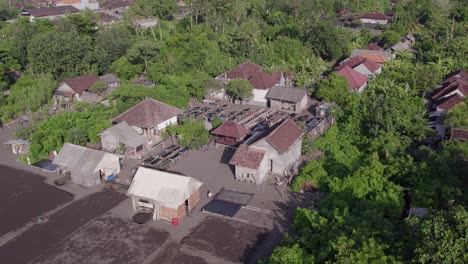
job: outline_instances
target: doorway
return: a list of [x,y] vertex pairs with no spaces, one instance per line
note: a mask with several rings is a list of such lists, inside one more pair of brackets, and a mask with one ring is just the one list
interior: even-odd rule
[[187,215],[190,211],[190,209],[189,200],[187,200],[189,199],[185,200],[185,208]]

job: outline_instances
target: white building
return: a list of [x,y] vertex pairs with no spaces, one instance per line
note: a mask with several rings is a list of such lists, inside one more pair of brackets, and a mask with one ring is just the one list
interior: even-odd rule
[[76,145],[66,142],[60,151],[53,161],[53,164],[57,165],[61,170],[70,172],[72,182],[87,187],[92,187],[99,184],[107,179],[111,175],[116,176],[120,171],[120,166],[119,157],[116,155]]

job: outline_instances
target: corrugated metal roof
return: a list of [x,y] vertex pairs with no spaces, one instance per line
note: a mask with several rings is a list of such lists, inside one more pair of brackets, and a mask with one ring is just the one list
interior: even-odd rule
[[179,175],[163,171],[155,170],[143,167],[139,167],[127,192],[127,196],[135,196],[155,201],[159,204],[165,207],[177,209],[182,204],[196,191],[199,189],[202,184],[201,182],[193,178]]
[[135,148],[146,143],[147,139],[141,135],[124,121],[107,129],[106,131],[110,133],[116,137],[119,141],[127,146],[134,148]]
[[119,157],[113,154],[76,145],[66,142],[58,154],[53,160],[53,164],[63,167],[78,175],[91,175],[99,170],[98,166],[104,158],[115,159],[119,160]]
[[300,102],[304,97],[305,96],[307,96],[306,91],[302,89],[286,87],[279,86],[275,86],[271,88],[266,96],[266,98],[270,99],[274,99],[284,101],[296,103]]

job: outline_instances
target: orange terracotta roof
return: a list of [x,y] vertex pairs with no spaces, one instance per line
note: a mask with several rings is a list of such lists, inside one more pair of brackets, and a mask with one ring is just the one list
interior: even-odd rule
[[366,53],[364,53],[359,56],[366,59],[368,59],[370,61],[377,63],[382,64],[388,61],[387,60],[385,57],[384,57],[378,54]]

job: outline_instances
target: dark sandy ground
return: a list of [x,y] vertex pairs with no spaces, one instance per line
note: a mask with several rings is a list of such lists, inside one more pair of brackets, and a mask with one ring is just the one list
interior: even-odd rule
[[74,202],[52,214],[43,224],[36,224],[16,238],[10,241],[0,248],[0,257],[1,263],[16,264],[21,264],[28,263],[43,254],[48,250],[56,246],[68,236],[95,218],[103,214],[124,200],[126,196],[118,191],[108,188],[79,200]]
[[243,262],[258,241],[259,242],[263,237],[266,229],[260,228],[250,225],[228,220],[223,220],[216,217],[208,217],[188,236],[182,240],[181,244],[185,246],[188,249],[202,251],[210,255],[214,255],[227,261],[236,262]]
[[45,213],[73,199],[73,195],[50,185],[45,183],[43,177],[33,173],[24,171],[17,169],[0,165],[0,199],[1,203],[0,210],[0,236],[17,229],[23,226],[27,223]]
[[125,221],[108,214],[106,214],[94,220],[87,225],[71,235],[58,246],[50,250],[32,263],[45,264],[61,264],[102,263],[125,264],[138,264],[143,263],[148,256],[166,242],[169,236],[167,232],[154,230],[148,226],[136,224],[130,221]]

